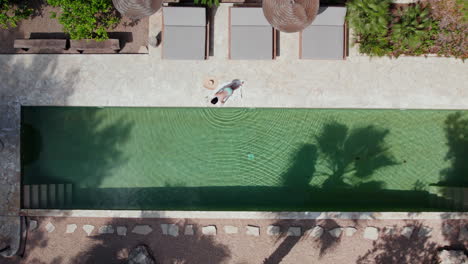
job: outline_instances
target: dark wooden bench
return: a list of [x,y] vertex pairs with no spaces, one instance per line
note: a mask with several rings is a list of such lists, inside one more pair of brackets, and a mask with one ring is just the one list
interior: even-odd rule
[[70,40],[70,48],[75,50],[82,51],[103,51],[110,50],[117,51],[121,49],[120,47],[120,43],[118,39],[110,39],[102,41],[88,40]]
[[19,49],[24,49],[26,50],[34,48],[37,49],[44,49],[57,50],[55,49],[65,50],[66,48],[67,40],[65,39],[15,39],[14,44],[14,48]]

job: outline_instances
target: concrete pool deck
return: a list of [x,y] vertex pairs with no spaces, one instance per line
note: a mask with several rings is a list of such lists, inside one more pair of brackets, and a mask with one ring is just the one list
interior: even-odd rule
[[[226,103],[225,107],[291,107],[326,108],[468,109],[468,64],[456,59],[431,57],[371,58],[357,54],[353,47],[350,51],[350,55],[346,61],[315,61],[298,59],[299,34],[280,34],[280,55],[275,61],[228,61],[228,4],[223,4],[217,10],[214,25],[213,55],[206,61],[174,61],[160,60],[161,48],[148,45],[149,55],[0,55],[0,107],[2,114],[0,121],[0,139],[2,144],[0,154],[2,172],[0,179],[0,221],[11,223],[11,216],[19,216],[20,190],[19,136],[20,105],[105,106],[209,106],[209,100],[213,92],[202,87],[203,79],[214,76],[221,83],[237,78],[247,81],[243,89]],[[154,43],[161,28],[161,12],[150,17],[150,44]],[[12,232],[6,235],[16,235],[17,231],[11,226]]]

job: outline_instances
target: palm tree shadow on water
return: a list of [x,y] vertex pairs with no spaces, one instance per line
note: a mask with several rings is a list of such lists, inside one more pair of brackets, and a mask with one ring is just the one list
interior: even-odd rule
[[[372,180],[372,174],[379,169],[397,164],[394,158],[385,142],[385,138],[389,134],[388,130],[370,126],[350,129],[344,124],[334,122],[325,125],[322,131],[315,139],[315,144],[304,144],[293,157],[293,164],[286,173],[281,176],[283,187],[288,190],[289,195],[294,196],[294,200],[302,202],[304,207],[322,208],[330,210],[334,208],[341,208],[348,206],[364,209],[369,206],[374,206],[374,202],[366,203],[371,200],[368,196],[369,192],[376,194],[384,187],[384,183]],[[283,229],[278,239],[279,245],[264,261],[265,264],[280,263],[304,237],[287,236],[287,232]],[[326,220],[295,221],[287,220],[279,220],[272,224],[282,227],[294,225],[300,226],[304,232],[318,225],[328,230],[339,226],[332,219]],[[336,246],[339,240],[326,232],[316,241],[320,257],[326,254]],[[311,186],[311,182],[322,180],[317,178],[323,178],[321,185]],[[360,191],[365,193],[359,195]]]
[[374,172],[382,168],[398,164],[392,154],[385,141],[386,136],[389,134],[389,130],[370,126],[351,129],[340,123],[335,122],[325,125],[321,134],[317,136],[316,140],[321,154],[321,161],[325,169],[319,172],[321,176],[325,176],[326,180],[322,183],[322,188],[330,189],[344,187],[348,187],[370,189],[380,189],[384,187],[384,183],[380,181],[368,181]]
[[445,133],[448,151],[444,159],[450,163],[450,166],[440,171],[440,181],[432,186],[438,187],[438,191],[445,199],[452,201],[457,210],[468,210],[468,205],[464,204],[463,197],[468,196],[468,116],[461,112],[457,112],[448,115],[445,121]]
[[450,162],[451,166],[441,171],[441,180],[437,185],[465,187],[468,187],[468,145],[468,116],[464,115],[460,112],[456,112],[456,113],[448,115],[445,121],[445,132],[447,143],[449,149],[446,155],[445,159]]
[[374,205],[374,201],[368,199],[367,192],[375,194],[384,187],[384,182],[372,180],[372,175],[378,170],[388,166],[398,165],[384,140],[390,131],[372,126],[350,129],[344,124],[334,122],[325,125],[322,131],[314,138],[315,144],[304,144],[292,158],[292,165],[281,177],[282,185],[290,199],[296,202],[301,201],[303,208],[319,208],[333,210],[334,207],[342,211],[344,207],[353,206],[361,210]]

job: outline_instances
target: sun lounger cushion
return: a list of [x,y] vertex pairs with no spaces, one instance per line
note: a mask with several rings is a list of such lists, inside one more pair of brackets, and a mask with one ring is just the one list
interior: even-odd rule
[[261,8],[231,8],[230,50],[230,59],[241,59],[250,60],[254,59],[265,60],[273,59],[273,29],[264,16]]
[[343,26],[345,22],[346,11],[346,7],[333,7],[323,6],[319,8],[318,15],[314,20],[312,24],[313,25],[339,26]]
[[164,7],[163,10],[164,23],[163,44],[163,59],[188,60],[202,60],[206,58],[206,14],[205,8],[189,7]]
[[234,26],[264,26],[271,27],[271,26],[264,16],[262,8],[256,8],[241,7],[237,8],[231,8],[231,25]]
[[302,45],[301,58],[306,59],[335,59],[339,60],[344,58],[345,31],[344,24],[345,22],[346,8],[342,7],[329,7],[325,8],[321,7],[319,13],[313,23],[302,32]]

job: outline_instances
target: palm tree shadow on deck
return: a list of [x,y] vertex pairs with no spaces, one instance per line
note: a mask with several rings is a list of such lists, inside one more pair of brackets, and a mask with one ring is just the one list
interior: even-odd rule
[[[128,252],[133,248],[139,245],[146,245],[155,261],[155,263],[199,263],[214,264],[226,262],[231,256],[231,252],[227,246],[219,242],[212,236],[203,235],[201,231],[202,226],[195,221],[190,219],[181,220],[171,219],[144,218],[140,220],[120,218],[115,218],[108,221],[106,225],[111,225],[114,229],[118,226],[122,226],[128,228],[128,233],[125,239],[116,239],[114,234],[98,234],[91,237],[90,246],[69,259],[68,263],[78,264],[85,263],[127,263]],[[152,228],[152,232],[146,236],[137,235],[131,232],[134,226],[141,223],[139,222],[143,222]],[[178,237],[162,234],[161,224],[172,224],[178,227]],[[188,225],[192,225],[195,234],[189,236],[184,234],[184,228]],[[145,217],[145,212],[142,212],[141,217]]]
[[397,263],[439,263],[436,258],[439,245],[426,236],[419,236],[418,231],[425,226],[420,222],[414,222],[408,221],[408,224],[414,226],[415,230],[410,239],[401,234],[384,235],[378,240],[374,242],[372,248],[368,250],[365,254],[359,256],[356,262],[358,264],[374,264]]

